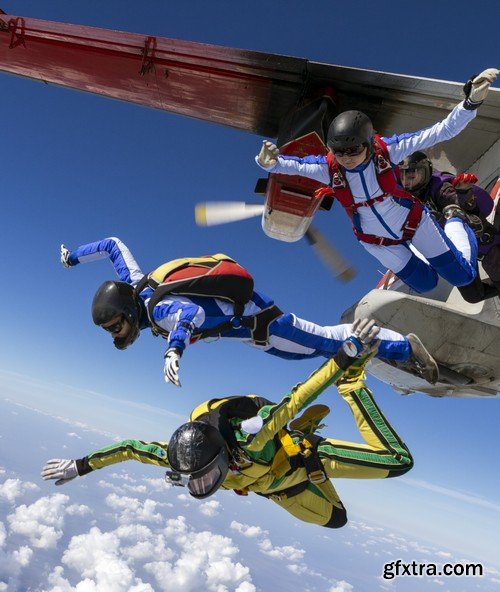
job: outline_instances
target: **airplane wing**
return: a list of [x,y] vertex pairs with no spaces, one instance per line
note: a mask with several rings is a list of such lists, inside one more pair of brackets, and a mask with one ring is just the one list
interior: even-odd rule
[[[333,91],[339,110],[358,108],[370,114],[378,133],[389,134],[420,129],[442,119],[462,97],[462,84],[313,62],[306,59],[76,25],[58,23],[4,14],[0,14],[0,71],[27,77],[46,83],[59,85],[131,102],[244,130],[268,137],[277,137],[280,122],[289,111],[328,87]],[[481,109],[478,116],[459,137],[436,148],[431,156],[438,167],[447,170],[474,170],[484,184],[498,172],[500,144],[500,89],[494,89]]]

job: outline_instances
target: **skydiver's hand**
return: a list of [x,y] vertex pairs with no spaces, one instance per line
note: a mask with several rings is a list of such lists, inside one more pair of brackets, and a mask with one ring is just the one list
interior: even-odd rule
[[265,140],[263,144],[259,154],[257,157],[257,161],[262,167],[266,169],[270,169],[274,167],[277,163],[278,156],[279,154],[279,150],[276,145],[269,141]]
[[181,384],[179,378],[179,370],[180,360],[182,353],[178,348],[169,348],[165,354],[164,376],[166,382],[170,382],[176,386],[181,387]]
[[463,89],[466,96],[466,108],[475,109],[483,102],[487,95],[490,87],[500,72],[500,70],[493,68],[488,68],[476,76],[470,78],[464,86]]
[[67,268],[71,267],[71,264],[69,263],[70,249],[66,248],[64,244],[61,244],[60,251],[60,260],[62,265]]
[[56,486],[63,485],[80,475],[78,474],[75,460],[67,459],[52,459],[47,461],[42,470],[41,475],[44,480],[57,479],[55,483]]
[[452,181],[452,185],[455,189],[463,191],[471,189],[474,184],[478,182],[478,177],[472,173],[462,173],[455,176]]
[[377,338],[380,328],[376,325],[374,320],[366,319],[356,319],[352,325],[352,335],[344,341],[334,357],[337,364],[341,369],[345,370],[357,360],[361,358],[365,360],[377,351],[379,343]]
[[374,348],[378,347],[378,342],[377,337],[380,331],[380,327],[377,326],[375,320],[371,319],[356,319],[352,325],[352,330],[353,336],[359,340],[363,347],[362,354],[365,355],[372,352]]

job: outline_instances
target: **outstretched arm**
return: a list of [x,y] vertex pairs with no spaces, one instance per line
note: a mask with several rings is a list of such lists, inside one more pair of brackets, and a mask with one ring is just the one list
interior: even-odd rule
[[318,181],[325,184],[329,184],[330,178],[327,162],[325,156],[309,156],[301,158],[294,156],[284,156],[279,154],[279,150],[274,144],[269,141],[264,141],[260,152],[255,159],[257,164],[262,168],[268,172],[291,175],[301,175]]
[[384,138],[389,150],[390,158],[393,163],[398,163],[416,151],[424,150],[438,143],[451,139],[457,135],[475,118],[478,108],[486,97],[490,86],[500,71],[491,67],[470,80],[463,88],[467,98],[456,106],[444,120],[428,128],[410,133],[396,134],[389,138]]
[[144,275],[127,246],[118,238],[114,237],[110,237],[102,240],[83,245],[74,250],[70,250],[61,244],[61,262],[66,267],[70,267],[75,266],[81,263],[86,263],[101,259],[109,258],[111,261],[121,281],[126,282],[134,286],[141,280]]
[[[319,369],[312,373],[306,381],[298,384],[285,396],[279,404],[263,407],[259,412],[262,422],[262,427],[254,434],[249,433],[246,442],[242,444],[248,451],[258,454],[275,435],[306,407],[312,403],[323,391],[333,384],[338,385],[345,375],[349,376],[353,371],[357,377],[363,374],[364,367],[368,361],[376,352],[378,344],[377,336],[380,330],[373,321],[365,320],[356,320],[352,327],[352,336],[347,339],[334,357],[322,365]],[[242,423],[243,430],[246,423]]]
[[43,467],[41,475],[44,480],[55,479],[55,485],[62,485],[79,476],[83,476],[97,469],[128,460],[135,460],[147,464],[151,464],[163,467],[168,467],[167,454],[167,442],[146,442],[129,439],[111,445],[96,451],[80,459],[50,459]]

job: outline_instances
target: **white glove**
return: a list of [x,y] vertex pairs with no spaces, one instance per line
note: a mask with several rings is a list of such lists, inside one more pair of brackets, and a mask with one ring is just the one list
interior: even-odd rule
[[345,340],[333,358],[342,370],[347,370],[351,365],[359,363],[366,364],[367,359],[377,351],[379,343],[377,338],[380,328],[376,326],[374,320],[366,319],[356,319],[353,323],[351,329],[352,335]]
[[166,382],[170,382],[176,386],[181,387],[181,384],[179,378],[179,369],[181,354],[180,350],[176,348],[169,348],[165,354],[164,376]]
[[70,249],[66,248],[64,244],[61,244],[60,251],[60,260],[62,265],[67,268],[71,267],[70,262],[69,264]]
[[270,169],[274,167],[277,163],[278,156],[279,154],[279,150],[276,145],[269,141],[265,140],[259,153],[257,157],[257,161],[262,167],[266,169]]
[[47,461],[42,470],[41,475],[44,480],[57,479],[54,485],[59,486],[65,484],[78,476],[78,474],[75,460],[67,459],[52,459]]
[[365,355],[372,352],[374,348],[378,347],[378,342],[377,338],[380,328],[375,324],[375,320],[371,319],[356,319],[352,325],[352,330],[353,336],[359,340],[363,346],[363,355]]
[[493,68],[488,68],[466,83],[464,88],[468,102],[475,104],[479,104],[483,102],[487,95],[490,87],[500,72],[500,70]]

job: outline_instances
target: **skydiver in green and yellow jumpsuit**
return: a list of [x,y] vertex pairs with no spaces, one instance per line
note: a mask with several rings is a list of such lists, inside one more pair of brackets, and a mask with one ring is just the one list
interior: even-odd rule
[[[394,477],[404,474],[412,468],[413,460],[407,447],[381,412],[365,382],[364,367],[376,350],[378,329],[372,320],[355,321],[352,337],[345,341],[342,348],[303,382],[298,384],[276,404],[256,395],[213,399],[202,404],[193,411],[188,422],[176,430],[168,442],[148,442],[128,440],[112,444],[79,459],[51,459],[42,469],[43,480],[55,479],[57,485],[125,460],[134,460],[170,469],[166,474],[175,485],[186,481],[189,494],[198,499],[206,498],[219,489],[230,489],[243,496],[252,492],[270,499],[300,520],[331,528],[343,527],[347,521],[346,510],[330,480],[334,478],[368,479]],[[324,405],[311,405],[321,393],[333,384],[351,409],[364,444],[318,436],[316,432],[329,409]]]

